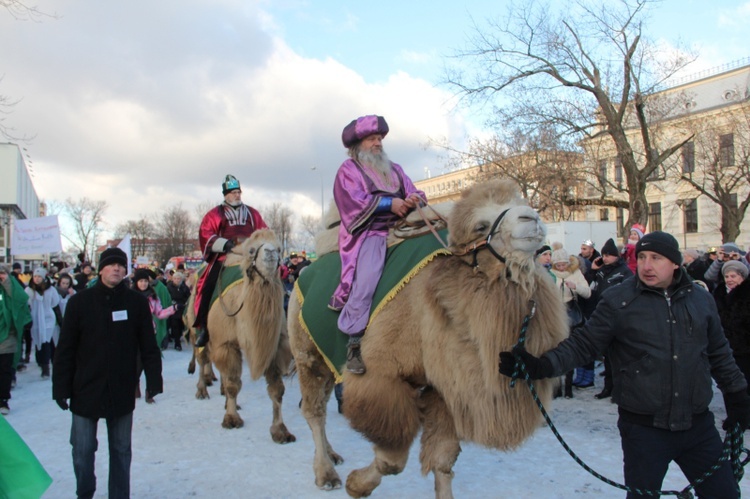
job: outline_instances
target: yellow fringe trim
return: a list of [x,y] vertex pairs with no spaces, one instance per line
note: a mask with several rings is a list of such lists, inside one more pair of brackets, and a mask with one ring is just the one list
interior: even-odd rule
[[[368,322],[368,329],[372,322],[386,304],[395,298],[395,297],[411,279],[439,255],[451,255],[450,251],[446,249],[437,249],[426,256],[411,269],[384,297],[372,313]],[[343,377],[329,358],[325,355],[320,347],[316,342],[302,316],[302,306],[304,303],[304,297],[297,283],[295,281],[294,290],[300,304],[300,311],[298,317],[300,324],[318,351],[335,378],[335,383],[342,383]]]

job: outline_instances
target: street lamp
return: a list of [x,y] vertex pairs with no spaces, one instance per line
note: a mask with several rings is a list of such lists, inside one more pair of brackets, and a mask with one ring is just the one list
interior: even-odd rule
[[317,169],[318,168],[314,166],[310,168],[313,171],[317,171],[319,175],[320,179],[321,197],[321,224],[323,224],[324,214],[324,195],[323,182],[322,175],[321,171]]

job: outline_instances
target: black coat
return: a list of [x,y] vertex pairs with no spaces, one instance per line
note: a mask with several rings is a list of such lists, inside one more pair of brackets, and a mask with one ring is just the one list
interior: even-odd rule
[[716,302],[724,332],[735,355],[750,355],[750,280],[746,279],[729,294],[725,285],[718,286],[713,294]]
[[613,401],[618,404],[622,418],[623,410],[650,422],[655,427],[673,431],[689,429],[694,415],[706,411],[713,396],[712,377],[725,394],[747,390],[747,382],[733,359],[728,342],[723,333],[714,300],[707,292],[692,281],[684,269],[680,269],[679,280],[670,287],[668,296],[661,290],[645,286],[636,276],[626,279],[622,284],[612,287],[603,294],[592,317],[555,348],[543,355],[551,361],[554,373],[558,375],[591,361],[601,352],[606,352],[613,369]]
[[130,289],[123,283],[109,289],[99,280],[93,287],[85,289],[71,297],[68,303],[57,347],[55,353],[52,379],[54,399],[69,398],[71,411],[80,416],[91,418],[119,417],[133,411],[135,407],[135,390],[137,382],[136,358],[140,352],[146,376],[146,389],[152,396],[162,392],[161,354],[156,342],[152,318],[147,299],[141,294]]
[[174,283],[170,281],[166,286],[171,298],[173,302],[181,305],[185,305],[189,299],[191,291],[189,287],[183,282],[177,287]]

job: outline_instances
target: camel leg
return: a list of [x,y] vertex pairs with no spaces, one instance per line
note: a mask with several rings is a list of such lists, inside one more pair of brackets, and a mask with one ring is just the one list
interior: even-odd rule
[[267,390],[269,397],[272,401],[273,409],[273,417],[272,424],[270,428],[271,435],[274,442],[282,444],[296,441],[296,437],[289,432],[283,421],[282,414],[282,400],[285,392],[285,388],[280,370],[273,362],[272,365],[268,368],[264,374],[267,384]]
[[376,445],[374,448],[375,456],[371,464],[366,467],[355,470],[348,475],[346,483],[346,491],[352,497],[368,497],[372,492],[380,483],[383,476],[399,474],[403,470],[407,463],[410,445],[400,449],[391,449],[387,450]]
[[193,354],[200,368],[199,371],[199,378],[197,384],[196,398],[200,400],[210,398],[207,387],[212,385],[213,382],[212,377],[212,365],[206,348],[200,349],[193,348],[194,352]]
[[461,450],[460,443],[455,430],[453,419],[443,399],[436,391],[429,389],[420,396],[420,406],[423,416],[423,432],[421,438],[420,460],[423,474],[434,473],[435,499],[453,499],[452,488],[453,473],[452,469]]
[[233,342],[220,345],[216,348],[212,344],[210,351],[211,359],[214,363],[221,374],[221,380],[224,393],[226,398],[225,405],[226,412],[222,424],[223,428],[239,428],[243,426],[244,422],[237,411],[237,397],[242,385],[241,377],[242,365],[242,359],[241,352],[237,343]]
[[343,482],[333,466],[343,463],[344,459],[334,451],[327,438],[326,429],[327,404],[334,386],[334,377],[320,357],[313,359],[301,356],[296,359],[302,397],[301,410],[311,430],[315,447],[315,452],[313,465],[316,486],[324,490],[340,489]]

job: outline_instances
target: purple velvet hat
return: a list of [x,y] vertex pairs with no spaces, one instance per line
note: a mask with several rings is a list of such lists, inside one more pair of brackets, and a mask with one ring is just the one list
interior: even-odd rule
[[348,148],[354,145],[361,140],[370,135],[378,133],[385,137],[389,130],[388,124],[382,116],[372,115],[366,115],[358,118],[349,123],[344,129],[342,133],[342,141],[344,146]]

